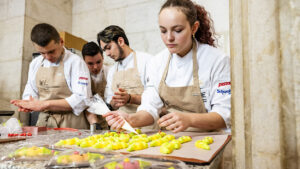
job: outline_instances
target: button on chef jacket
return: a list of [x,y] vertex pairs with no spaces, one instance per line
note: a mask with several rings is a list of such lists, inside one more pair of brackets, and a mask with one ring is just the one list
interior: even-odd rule
[[[230,70],[230,58],[217,49],[205,44],[201,44],[197,42],[197,54],[199,83],[202,97],[207,112],[216,112],[223,118],[226,124],[227,128],[230,128],[231,95]],[[141,104],[137,110],[144,110],[150,113],[153,117],[155,121],[159,118],[159,114],[163,105],[163,103],[158,93],[159,86],[162,76],[167,64],[169,53],[168,49],[165,49],[149,61],[147,72],[147,84],[143,94]],[[181,57],[176,54],[172,54],[168,72],[166,79],[166,84],[170,87],[181,87],[193,85],[193,68],[192,49],[185,57]]]
[[[64,68],[64,73],[67,84],[72,94],[70,97],[65,98],[68,103],[72,108],[75,115],[79,115],[83,110],[87,108],[86,104],[92,96],[91,89],[90,76],[89,71],[85,63],[81,57],[69,51],[64,48],[64,56],[63,60]],[[30,96],[31,96],[37,99],[39,98],[38,90],[36,86],[35,77],[36,79],[36,74],[41,65],[45,67],[59,66],[59,62],[55,63],[52,63],[46,59],[43,60],[43,56],[41,55],[31,61],[28,76],[28,80],[22,97],[24,100],[28,100]]]
[[[107,77],[107,83],[105,91],[105,99],[106,103],[110,103],[112,99],[112,96],[114,96],[114,93],[112,89],[112,84],[113,76],[116,71],[123,71],[134,67],[134,56],[132,51],[126,58],[121,61],[117,62],[115,62],[113,66],[109,69]],[[136,56],[137,62],[138,72],[142,83],[145,87],[146,80],[146,76],[145,75],[146,71],[147,63],[153,56],[149,54],[143,52],[135,51],[136,52]]]

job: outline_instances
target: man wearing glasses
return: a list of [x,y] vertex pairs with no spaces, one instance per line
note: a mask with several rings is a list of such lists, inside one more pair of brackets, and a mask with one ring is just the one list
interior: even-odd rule
[[84,61],[79,56],[72,53],[64,48],[64,43],[57,31],[53,26],[45,23],[41,23],[34,26],[31,32],[31,39],[35,48],[41,55],[39,56],[31,62],[29,70],[28,79],[23,95],[23,100],[12,100],[11,103],[19,107],[18,111],[27,112],[31,112],[33,111],[40,112],[38,120],[36,126],[56,127],[65,127],[83,129],[87,129],[89,125],[84,115],[83,111],[87,108],[86,101],[88,99],[92,96],[89,71]]

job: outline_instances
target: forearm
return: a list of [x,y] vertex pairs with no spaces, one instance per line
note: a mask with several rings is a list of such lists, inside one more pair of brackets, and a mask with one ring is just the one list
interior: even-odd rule
[[140,105],[141,103],[141,95],[134,94],[130,94],[131,96],[130,100],[129,101],[130,104],[135,104]]
[[201,129],[208,130],[212,130],[224,128],[226,127],[226,125],[223,119],[218,113],[214,112],[209,112],[211,113],[204,113],[198,114],[192,113],[188,113],[187,116],[189,116],[190,122],[191,122],[190,127],[200,128]]
[[44,106],[45,104],[44,110],[53,111],[72,111],[72,107],[69,104],[65,99],[61,99],[59,100],[51,100],[43,101]]
[[134,127],[141,127],[150,125],[154,123],[154,120],[150,113],[149,113],[145,111],[139,111],[135,113],[129,115],[129,119],[128,122]]

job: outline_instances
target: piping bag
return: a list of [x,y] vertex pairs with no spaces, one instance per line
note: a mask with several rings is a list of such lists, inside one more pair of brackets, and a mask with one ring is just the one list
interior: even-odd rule
[[[106,104],[101,97],[97,94],[95,94],[91,100],[90,105],[89,103],[89,108],[87,110],[91,113],[93,113],[99,115],[103,115],[109,112],[110,112],[110,111]],[[136,134],[138,134],[132,126],[124,119],[125,123],[123,124],[122,129],[132,132]]]

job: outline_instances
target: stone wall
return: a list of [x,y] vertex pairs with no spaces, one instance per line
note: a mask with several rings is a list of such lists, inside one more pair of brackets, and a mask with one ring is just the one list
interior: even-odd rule
[[281,61],[281,78],[282,106],[281,104],[282,112],[282,139],[283,145],[282,147],[284,156],[283,161],[283,166],[288,169],[300,169],[300,105],[299,107],[300,99],[300,41],[300,2],[296,0],[291,0],[287,1],[281,0],[279,1],[280,11],[279,9],[280,32],[280,37]]
[[24,22],[25,6],[25,1],[13,0],[2,0],[0,3],[0,49],[1,53],[0,58],[0,78],[1,76],[0,85],[0,111],[5,111],[12,110],[15,108],[10,105],[9,101],[14,98],[19,98],[21,94],[22,63],[23,53]]
[[59,31],[63,31],[72,32],[72,0],[62,0],[58,1],[46,0],[41,1],[39,0],[26,0],[26,9],[24,31],[24,45],[23,43],[24,48],[23,61],[22,84],[21,88],[24,89],[27,81],[27,76],[29,65],[32,59],[32,54],[35,50],[30,39],[31,30],[33,26],[39,23],[48,23],[52,25]]
[[[87,2],[84,0],[73,0],[73,12],[72,33],[77,35],[89,41],[96,41],[96,35],[107,26],[114,24],[123,28],[127,34],[130,44],[133,49],[147,52],[154,55],[165,48],[165,47],[160,37],[158,22],[158,15],[160,8],[164,2],[163,0],[129,0],[125,1],[121,0],[91,0]],[[219,40],[220,48],[229,55],[229,44],[228,1],[224,0],[199,0],[194,2],[196,2],[206,7],[209,12],[210,12],[215,23],[216,30],[219,35]],[[114,62],[109,58],[105,56],[105,64],[111,64]]]
[[300,167],[299,160],[300,134],[299,130],[300,126],[299,115],[299,85],[300,81],[299,70],[300,57],[299,53],[300,5],[299,1],[293,0],[286,1],[282,0],[267,0],[263,1],[257,0],[250,1],[230,0],[230,34],[231,50],[232,94],[232,119],[233,149],[233,168],[257,169],[261,168],[284,169],[296,169]]
[[[32,53],[35,52],[30,37],[30,33],[33,26],[38,23],[45,22],[50,23],[60,31],[65,31],[72,32],[72,0],[64,0],[58,1],[46,0],[42,1],[38,0],[5,0],[0,2],[0,50],[2,54],[0,57],[0,70],[1,74],[0,87],[0,110],[8,111],[17,109],[8,102],[12,99],[20,99],[27,81],[27,76],[29,65],[32,59]],[[25,124],[28,117],[27,113],[22,120]]]

